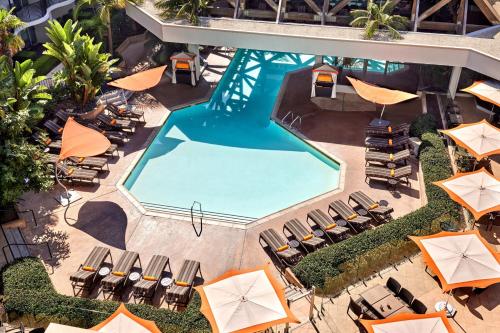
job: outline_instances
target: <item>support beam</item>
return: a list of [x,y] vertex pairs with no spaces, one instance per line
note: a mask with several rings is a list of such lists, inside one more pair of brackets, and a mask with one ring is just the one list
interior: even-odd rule
[[474,0],[474,2],[488,20],[493,24],[500,24],[500,12],[498,12],[488,0]]
[[[283,0],[279,0],[277,13],[276,14],[276,23],[278,24],[280,22],[281,18],[282,9],[283,4]],[[286,5],[286,0],[285,1],[285,7]]]
[[276,13],[278,10],[278,5],[272,0],[265,0],[265,1]]
[[318,15],[321,15],[322,11],[319,7],[314,1],[315,0],[304,0],[307,5]]
[[460,0],[460,4],[457,12],[457,16],[456,25],[457,23],[456,29],[456,33],[459,34],[464,34],[465,32],[464,26],[466,25],[466,18],[465,16],[466,12],[466,8],[468,4],[468,0]]
[[450,0],[440,0],[440,1],[428,9],[418,17],[418,23],[419,23],[429,17],[443,7],[450,2],[452,1]]
[[200,48],[198,44],[187,44],[188,52],[195,54],[196,56],[194,60],[195,68],[195,72],[196,80],[198,81],[200,77],[201,73],[200,57],[199,50]]
[[462,70],[462,67],[455,66],[453,68],[449,83],[448,90],[452,99],[454,100],[456,94],[459,81]]
[[341,10],[345,7],[347,6],[347,4],[352,0],[342,0],[334,6],[328,13],[328,16],[334,16]]
[[462,31],[460,32],[463,36],[464,35],[467,33],[467,27],[468,9],[468,0],[465,0],[465,5],[463,18],[462,25]]
[[324,0],[323,3],[322,11],[321,16],[321,23],[323,26],[326,22],[326,16],[327,16],[330,3],[330,0]]
[[236,0],[234,8],[234,14],[233,18],[235,18],[235,19],[239,17],[240,7],[240,0]]
[[420,0],[413,0],[412,7],[411,15],[410,19],[411,23],[411,30],[415,32],[417,31],[418,25],[418,16],[419,10]]

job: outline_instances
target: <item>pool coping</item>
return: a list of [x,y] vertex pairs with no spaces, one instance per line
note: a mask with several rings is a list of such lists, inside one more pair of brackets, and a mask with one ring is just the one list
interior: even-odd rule
[[[282,124],[276,116],[282,101],[289,78],[293,74],[304,70],[304,68],[288,72],[283,79],[269,119],[326,157],[339,165],[339,183],[336,189],[314,196],[259,218],[247,223],[225,221],[203,218],[203,223],[219,226],[241,229],[246,230],[272,220],[295,210],[322,200],[332,195],[343,192],[345,184],[346,164],[343,160],[334,155],[312,142],[304,135],[300,132],[292,128],[288,128]],[[162,105],[161,107],[167,111],[163,117],[159,120],[154,129],[140,147],[137,154],[118,180],[116,184],[117,189],[138,209],[140,213],[147,216],[160,217],[175,220],[193,222],[197,222],[190,217],[174,213],[154,211],[146,209],[143,205],[124,185],[127,179],[145,153],[147,149],[167,121],[171,114],[180,109],[209,101],[220,83],[220,79],[216,86],[208,96],[186,103],[174,106],[169,109]],[[192,215],[199,218],[201,215]]]

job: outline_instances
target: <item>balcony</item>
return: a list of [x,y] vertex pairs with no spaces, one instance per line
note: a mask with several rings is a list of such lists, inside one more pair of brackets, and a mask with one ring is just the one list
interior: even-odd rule
[[76,0],[41,0],[36,2],[25,5],[22,5],[18,3],[10,4],[10,6],[16,8],[14,14],[19,17],[22,21],[27,24],[20,29],[16,30],[16,34],[23,30],[27,28],[44,22],[52,18],[52,11],[55,9],[74,4]]

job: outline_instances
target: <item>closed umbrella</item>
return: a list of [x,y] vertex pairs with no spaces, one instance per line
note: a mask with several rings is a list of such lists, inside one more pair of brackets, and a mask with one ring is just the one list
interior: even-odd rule
[[269,268],[267,266],[249,270],[229,271],[218,278],[206,284],[195,288],[200,294],[202,301],[201,312],[207,317],[214,333],[226,333],[231,332],[246,333],[262,331],[274,325],[290,322],[298,322],[288,307],[284,295],[283,289],[271,274]]
[[425,262],[439,278],[443,291],[448,291],[456,288],[465,287],[472,287],[485,288],[493,284],[500,282],[500,255],[481,236],[477,230],[463,232],[442,232],[432,235],[420,237],[409,236],[415,242],[422,252],[423,258]]
[[500,181],[483,168],[476,171],[465,173],[459,173],[445,180],[433,183],[445,190],[452,199],[468,209],[473,215],[477,219],[488,213],[496,211],[500,211]]
[[405,313],[397,314],[388,318],[379,320],[359,320],[369,333],[455,333],[448,320],[444,311],[440,312],[425,314],[413,314]]
[[500,130],[483,119],[482,121],[468,124],[462,124],[450,130],[442,130],[441,132],[451,137],[456,144],[464,148],[473,156],[478,160],[480,160],[485,157],[496,154],[500,154]]
[[102,322],[96,326],[91,329],[91,330],[103,333],[162,333],[153,321],[146,320],[139,317],[135,315],[128,311],[123,303],[118,307],[118,308],[112,315]]

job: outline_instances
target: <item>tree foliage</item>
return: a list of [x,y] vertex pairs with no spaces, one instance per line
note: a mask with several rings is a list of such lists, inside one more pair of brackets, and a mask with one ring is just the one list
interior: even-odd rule
[[0,55],[6,55],[9,60],[18,52],[24,47],[24,41],[20,36],[13,33],[14,30],[23,27],[24,23],[16,16],[13,13],[14,8],[10,9],[9,11],[5,9],[0,7]]
[[203,10],[205,10],[210,2],[210,0],[155,0],[155,7],[160,10],[160,17],[164,19],[185,19],[189,20],[193,24],[199,24],[199,16]]
[[409,22],[407,18],[399,15],[392,15],[395,6],[393,1],[388,0],[382,5],[374,3],[373,0],[369,0],[366,10],[353,10],[350,12],[354,19],[351,21],[350,25],[354,27],[361,27],[365,29],[364,38],[371,39],[379,33],[381,29],[387,31],[390,38],[397,39],[402,39],[401,33],[397,30],[405,30]]
[[110,79],[110,75],[114,70],[113,64],[116,63],[117,59],[111,59],[110,53],[100,53],[102,43],[94,43],[94,39],[86,35],[81,35],[81,29],[71,20],[67,20],[63,27],[58,21],[48,21],[47,34],[50,41],[44,44],[45,49],[44,54],[51,56],[59,60],[63,64],[64,68],[62,71],[56,74],[55,78],[58,83],[62,83],[68,88],[74,99],[84,107],[89,101],[93,100],[103,84]]
[[34,127],[43,117],[43,108],[47,101],[51,99],[51,95],[46,92],[46,88],[38,83],[45,78],[41,76],[35,76],[36,71],[31,60],[27,60],[21,63],[16,62],[13,66],[6,56],[0,56],[0,206],[6,206],[16,201],[24,192],[32,190],[44,190],[49,188],[52,183],[49,170],[43,157],[43,152],[39,146],[30,143],[28,139]]

